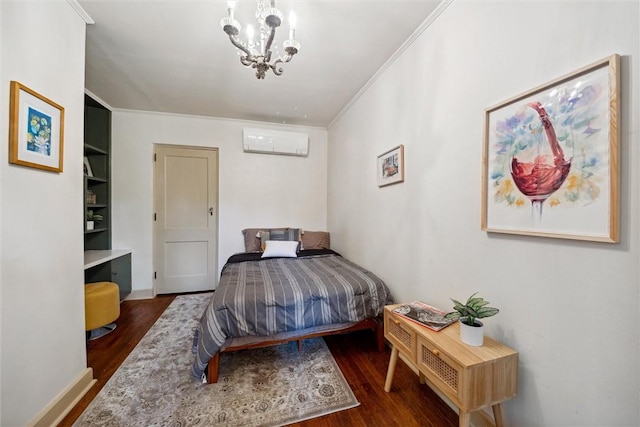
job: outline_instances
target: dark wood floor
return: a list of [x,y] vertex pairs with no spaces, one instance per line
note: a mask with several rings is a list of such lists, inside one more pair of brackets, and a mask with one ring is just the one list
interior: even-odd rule
[[[401,361],[397,364],[391,393],[386,393],[383,388],[390,354],[389,348],[384,352],[377,352],[373,335],[369,330],[350,334],[325,337],[327,345],[361,405],[355,408],[299,423],[293,425],[306,427],[315,426],[387,426],[410,427],[414,426],[453,427],[458,425],[457,415],[429,387],[420,384],[416,375]],[[116,330],[106,336],[88,343],[87,350],[87,365],[93,368],[97,383],[78,403],[59,425],[64,427],[72,425],[157,319],[173,300],[176,295],[166,295],[147,300],[124,301],[121,305],[121,312]]]

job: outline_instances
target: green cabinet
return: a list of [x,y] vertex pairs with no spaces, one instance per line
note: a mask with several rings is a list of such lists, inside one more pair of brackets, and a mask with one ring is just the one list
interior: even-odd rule
[[125,297],[131,293],[131,275],[131,251],[125,250],[93,250],[91,251],[85,251],[85,283],[108,281],[118,284],[121,302]]

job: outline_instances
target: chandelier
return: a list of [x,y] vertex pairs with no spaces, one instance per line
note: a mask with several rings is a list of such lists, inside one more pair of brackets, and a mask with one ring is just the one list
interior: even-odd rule
[[289,38],[283,44],[286,54],[283,58],[278,53],[275,58],[271,49],[277,27],[282,24],[282,14],[275,6],[275,0],[258,0],[255,15],[259,24],[259,40],[254,41],[254,30],[251,25],[247,25],[247,41],[242,41],[239,37],[241,26],[239,22],[235,20],[234,13],[235,1],[228,1],[228,16],[221,20],[221,25],[224,31],[228,35],[231,42],[240,52],[240,60],[243,65],[256,69],[256,77],[263,80],[267,71],[271,69],[275,75],[281,75],[284,71],[278,64],[290,62],[293,57],[300,50],[300,43],[294,40],[296,17],[292,11],[289,16]]

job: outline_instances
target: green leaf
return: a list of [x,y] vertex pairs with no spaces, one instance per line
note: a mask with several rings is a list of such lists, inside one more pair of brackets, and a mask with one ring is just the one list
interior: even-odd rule
[[483,299],[482,300],[477,306],[479,308],[483,307],[489,304],[489,301],[487,301]]
[[478,316],[477,311],[472,307],[467,307],[467,315],[471,317],[477,318]]
[[500,311],[496,308],[490,307],[484,307],[477,311],[477,318],[483,318],[492,316],[498,313]]
[[477,292],[473,294],[468,298],[467,303],[467,305],[469,305],[475,296],[475,294],[476,296],[478,292]]
[[474,298],[467,303],[467,306],[471,307],[475,310],[479,309],[480,308],[484,305],[486,305],[486,304],[482,298]]
[[452,298],[451,299],[454,303],[454,307],[457,306],[464,306],[464,304],[463,304],[459,301],[456,300]]

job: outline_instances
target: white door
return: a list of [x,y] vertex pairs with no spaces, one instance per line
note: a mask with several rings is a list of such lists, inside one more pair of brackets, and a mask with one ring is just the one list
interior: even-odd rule
[[214,289],[217,284],[217,221],[218,157],[217,149],[210,149],[156,145],[154,156],[154,248],[155,288],[157,294],[193,292]]

